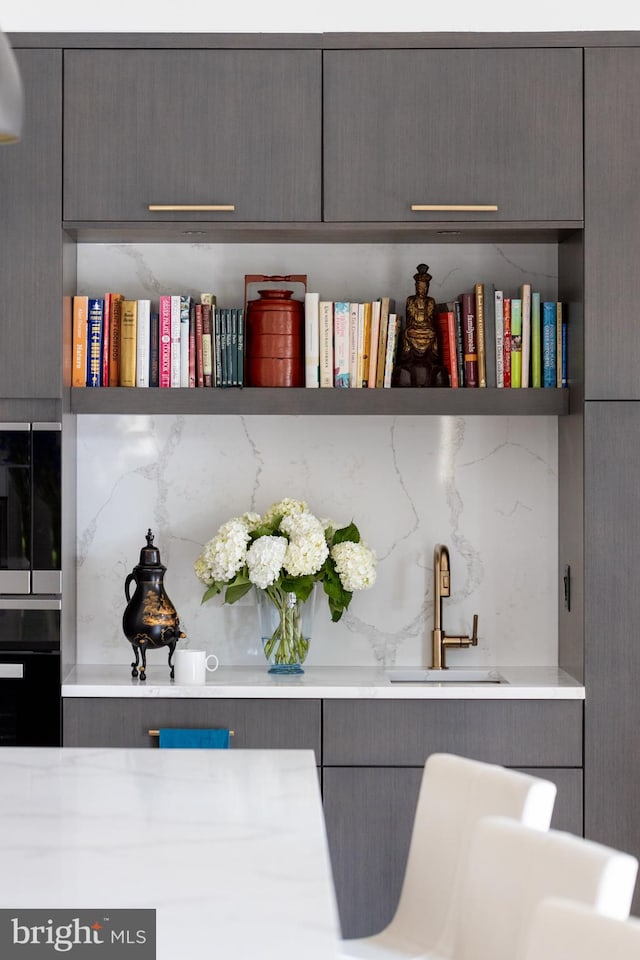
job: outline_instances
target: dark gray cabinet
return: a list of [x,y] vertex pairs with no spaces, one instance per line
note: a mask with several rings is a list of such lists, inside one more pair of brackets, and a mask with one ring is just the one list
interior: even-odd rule
[[[321,216],[321,52],[317,50],[69,50],[65,52],[64,144],[64,220],[69,221],[155,221],[187,220],[256,221],[318,221]],[[220,205],[234,208],[226,211],[149,211],[149,205]]]
[[[423,767],[323,767],[323,801],[333,873],[343,937],[368,936],[381,930],[391,919],[396,907],[403,879]],[[552,823],[552,827],[582,835],[582,769],[536,768],[524,771],[556,782],[558,790]]]
[[[582,50],[576,49],[327,50],[324,55],[324,173],[325,220],[333,221],[467,221],[472,220],[541,221],[582,220]],[[497,212],[436,209],[431,212],[411,211],[412,205],[497,205]]]
[[202,728],[219,727],[233,730],[232,748],[237,749],[313,749],[319,764],[321,755],[320,733],[321,729],[320,702],[316,700],[197,699],[165,698],[65,698],[63,705],[63,741],[65,746],[90,747],[156,747],[159,740],[149,735],[149,730],[170,727],[186,728],[191,727]]
[[638,299],[637,276],[640,253],[640,196],[637,179],[637,158],[640,151],[640,48],[605,48],[585,51],[585,218],[589,228],[585,232],[585,396],[587,400],[640,399],[640,384],[635,346],[638,327]]
[[[637,635],[640,622],[640,592],[637,585],[640,560],[640,404],[633,402],[594,402],[585,404],[585,542],[589,545],[585,553],[585,683],[587,708],[585,716],[585,836],[640,857],[640,835],[638,805],[640,794],[640,642]],[[640,889],[636,890],[632,913],[640,913]]]
[[62,392],[62,342],[61,323],[62,285],[61,177],[62,149],[62,56],[60,50],[28,50],[16,51],[25,91],[25,123],[21,142],[0,147],[0,193],[3,200],[0,224],[0,397],[59,400]]
[[383,928],[393,915],[401,887],[424,762],[433,752],[451,752],[516,768],[550,779],[559,786],[552,826],[583,835],[583,705],[582,701],[396,700],[345,701],[324,701],[323,712],[323,800],[343,937],[369,936]]

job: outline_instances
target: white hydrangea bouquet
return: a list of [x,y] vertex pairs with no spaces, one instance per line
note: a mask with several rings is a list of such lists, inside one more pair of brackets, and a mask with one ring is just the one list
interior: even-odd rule
[[224,591],[224,602],[232,604],[256,586],[259,601],[275,614],[275,629],[267,637],[263,626],[264,651],[275,672],[302,672],[300,665],[306,657],[309,641],[301,621],[303,609],[316,584],[322,583],[327,598],[332,621],[337,622],[348,607],[354,591],[372,587],[376,578],[376,555],[362,540],[355,524],[340,526],[332,521],[319,519],[310,512],[306,502],[287,498],[271,506],[264,515],[249,513],[233,518],[222,525],[213,538],[206,543],[194,565],[196,576],[206,587],[202,599],[203,603]]

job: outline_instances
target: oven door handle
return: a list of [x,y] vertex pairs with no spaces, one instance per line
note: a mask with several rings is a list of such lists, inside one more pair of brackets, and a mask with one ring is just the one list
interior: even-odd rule
[[18,663],[8,662],[6,663],[0,662],[0,679],[24,679],[24,663]]
[[0,597],[0,610],[61,610],[61,600],[56,598],[20,597]]

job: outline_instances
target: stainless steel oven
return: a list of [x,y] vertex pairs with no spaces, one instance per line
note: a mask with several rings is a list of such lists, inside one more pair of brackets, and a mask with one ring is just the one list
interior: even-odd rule
[[57,598],[8,598],[0,598],[0,746],[61,746],[60,614],[62,602]]
[[61,423],[0,423],[0,595],[59,595],[61,591]]

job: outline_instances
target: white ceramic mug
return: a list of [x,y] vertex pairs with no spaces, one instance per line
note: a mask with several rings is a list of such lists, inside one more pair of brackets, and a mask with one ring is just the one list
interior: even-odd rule
[[[219,660],[215,654],[207,655],[205,650],[181,649],[174,652],[174,679],[176,683],[191,684],[205,683],[207,671],[213,672],[219,667]],[[214,666],[210,665],[210,661],[214,661]]]

